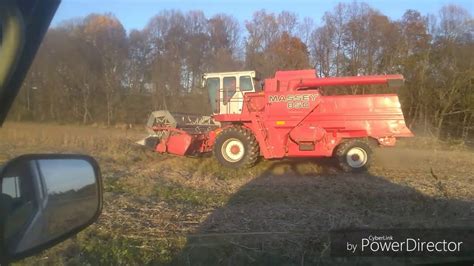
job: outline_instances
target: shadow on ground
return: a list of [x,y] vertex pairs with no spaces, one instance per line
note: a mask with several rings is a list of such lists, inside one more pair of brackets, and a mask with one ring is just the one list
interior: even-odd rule
[[319,166],[308,171],[306,167],[309,161],[300,161],[285,160],[272,163],[261,175],[242,187],[224,206],[214,211],[199,227],[197,231],[187,237],[187,244],[180,254],[174,259],[172,264],[183,265],[306,265],[320,264],[329,265],[351,264],[378,265],[382,263],[399,264],[430,262],[440,260],[375,258],[334,258],[330,256],[330,244],[328,232],[333,229],[354,228],[386,229],[393,228],[422,228],[461,227],[472,226],[474,215],[474,203],[441,196],[435,197],[428,196],[408,186],[396,184],[383,176],[378,176],[367,173],[355,174],[343,174],[328,160],[320,161]]

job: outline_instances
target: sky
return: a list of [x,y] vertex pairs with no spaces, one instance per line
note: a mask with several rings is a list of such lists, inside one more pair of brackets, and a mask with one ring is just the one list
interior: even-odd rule
[[[270,12],[278,13],[284,10],[293,12],[297,14],[299,18],[310,17],[319,25],[322,15],[327,11],[331,10],[338,2],[352,2],[352,0],[260,0],[187,0],[180,1],[163,0],[63,0],[53,21],[53,26],[64,20],[86,16],[91,13],[113,13],[122,23],[127,31],[144,28],[150,18],[162,10],[169,9],[173,9],[180,10],[184,12],[191,10],[202,10],[208,18],[217,13],[224,13],[233,15],[242,23],[251,18],[253,13],[257,10],[264,9]],[[419,11],[423,14],[437,14],[440,8],[444,5],[452,3],[459,5],[470,11],[474,15],[474,0],[366,0],[361,2],[365,2],[374,8],[393,19],[399,19],[407,9],[414,9]]]
[[80,159],[46,159],[44,160],[38,160],[39,166],[44,179],[45,179],[46,187],[49,194],[66,192],[70,190],[79,190],[88,185],[95,184],[96,180],[95,174],[92,165],[87,161]]

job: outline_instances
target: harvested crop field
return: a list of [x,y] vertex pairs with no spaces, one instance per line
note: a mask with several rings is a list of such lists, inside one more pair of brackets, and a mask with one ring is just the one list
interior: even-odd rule
[[22,153],[43,152],[78,152],[93,155],[101,165],[105,185],[104,210],[98,222],[73,238],[41,254],[23,261],[18,264],[37,265],[63,264],[72,265],[160,264],[193,265],[224,264],[228,265],[259,264],[311,265],[316,263],[331,264],[357,263],[377,265],[384,261],[401,264],[418,261],[414,259],[363,258],[335,259],[330,257],[328,230],[351,227],[376,228],[429,228],[474,226],[474,152],[463,146],[451,146],[419,138],[407,140],[395,148],[378,150],[374,164],[368,173],[344,174],[329,160],[289,160],[261,161],[251,169],[231,170],[220,167],[212,157],[186,158],[156,154],[132,143],[144,135],[141,129],[122,130],[75,126],[6,123],[0,131],[0,164]]

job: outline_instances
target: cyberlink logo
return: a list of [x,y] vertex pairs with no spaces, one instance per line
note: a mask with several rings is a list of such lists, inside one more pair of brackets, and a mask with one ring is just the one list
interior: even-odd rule
[[310,101],[315,101],[318,96],[318,94],[292,94],[288,95],[270,95],[268,101],[270,103],[286,102],[287,103],[287,107],[288,109],[309,108],[310,106]]
[[355,254],[359,246],[361,252],[370,252],[374,253],[381,252],[431,252],[435,253],[438,252],[460,252],[463,242],[458,242],[442,240],[438,241],[424,241],[417,238],[407,238],[401,241],[395,241],[392,236],[373,236],[371,235],[365,238],[362,238],[360,244],[346,242],[346,250]]

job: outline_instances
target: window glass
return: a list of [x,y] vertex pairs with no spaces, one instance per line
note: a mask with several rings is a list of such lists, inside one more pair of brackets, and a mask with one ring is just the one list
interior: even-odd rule
[[207,88],[209,96],[211,107],[214,113],[219,113],[219,107],[218,109],[219,103],[218,105],[219,100],[219,96],[220,82],[219,78],[208,78],[206,82],[207,84]]
[[258,92],[263,91],[263,89],[262,82],[259,80],[254,78],[253,81],[253,82],[255,85],[255,91]]
[[252,82],[252,78],[249,76],[242,76],[239,78],[240,86],[240,90],[243,91],[252,91],[253,89]]
[[11,197],[15,199],[20,197],[20,188],[19,177],[4,177],[2,181],[2,193]]
[[230,100],[236,92],[236,78],[234,77],[226,77],[223,79],[224,95],[224,104],[230,101]]
[[5,219],[4,235],[6,239],[15,238],[28,223],[35,212],[36,206],[34,198],[35,194],[30,162],[19,162],[14,167],[10,167],[5,174],[2,180],[2,190],[0,194],[0,217]]

